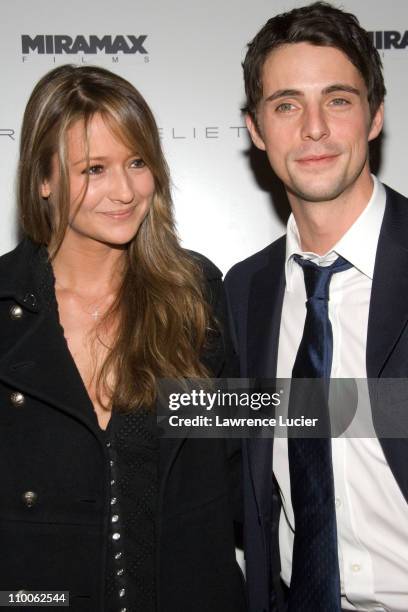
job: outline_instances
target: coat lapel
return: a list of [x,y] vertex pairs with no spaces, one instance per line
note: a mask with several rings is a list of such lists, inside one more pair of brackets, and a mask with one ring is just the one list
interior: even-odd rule
[[[95,432],[99,431],[96,415],[79,373],[68,349],[61,326],[59,322],[54,290],[54,280],[46,249],[26,239],[12,252],[1,258],[0,265],[0,307],[2,330],[0,337],[0,379],[11,389],[31,396],[82,421]],[[13,320],[8,309],[14,304],[20,304],[23,313],[19,320]]]
[[31,396],[80,420],[93,430],[98,432],[98,425],[94,410],[79,373],[67,347],[62,328],[59,324],[55,313],[47,311],[41,311],[32,318],[31,326],[13,347],[7,352],[3,354],[0,360],[0,379],[12,389]]

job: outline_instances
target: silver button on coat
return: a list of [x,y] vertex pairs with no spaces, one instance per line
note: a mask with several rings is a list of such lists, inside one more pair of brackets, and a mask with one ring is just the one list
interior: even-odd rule
[[25,402],[25,398],[23,394],[20,392],[16,391],[12,393],[11,392],[10,399],[11,401],[14,406],[18,407],[23,406]]
[[38,496],[34,491],[26,491],[22,496],[23,501],[26,506],[30,508],[31,507],[37,502]]
[[11,306],[9,310],[9,312],[11,319],[15,320],[22,319],[24,312],[20,305],[15,304],[16,305]]

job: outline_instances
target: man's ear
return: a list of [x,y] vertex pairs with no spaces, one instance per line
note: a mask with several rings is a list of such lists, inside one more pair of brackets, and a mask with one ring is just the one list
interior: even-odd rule
[[251,115],[247,113],[245,116],[245,120],[247,128],[250,134],[252,140],[255,146],[261,150],[265,150],[266,148],[261,135],[258,127]]
[[384,121],[384,102],[382,102],[375,113],[371,121],[371,125],[369,133],[368,140],[371,141],[375,139],[380,133],[382,129]]

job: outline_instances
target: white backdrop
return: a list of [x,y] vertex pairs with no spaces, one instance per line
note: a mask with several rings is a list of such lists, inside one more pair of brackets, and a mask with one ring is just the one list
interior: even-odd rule
[[[233,263],[264,247],[283,232],[282,217],[275,210],[267,178],[256,179],[248,156],[249,142],[239,108],[243,104],[242,61],[247,43],[269,17],[278,12],[305,4],[305,0],[205,0],[118,0],[114,2],[103,0],[69,0],[16,0],[2,4],[0,51],[1,93],[0,102],[0,194],[2,210],[0,229],[0,253],[5,252],[16,244],[14,187],[19,133],[24,106],[35,82],[48,70],[61,63],[85,63],[102,65],[129,79],[143,93],[154,112],[161,130],[164,149],[171,169],[178,226],[184,245],[207,255],[225,272]],[[404,194],[408,194],[408,177],[405,144],[408,140],[408,47],[381,51],[388,91],[380,178]],[[95,36],[147,36],[142,45],[147,53],[125,54],[120,51],[113,56],[102,51],[97,54],[39,54],[37,50],[22,54],[22,34],[34,38],[41,35]],[[395,40],[401,39],[408,26],[408,2],[404,0],[343,0],[340,5],[357,15],[364,27],[371,31],[396,31]]]

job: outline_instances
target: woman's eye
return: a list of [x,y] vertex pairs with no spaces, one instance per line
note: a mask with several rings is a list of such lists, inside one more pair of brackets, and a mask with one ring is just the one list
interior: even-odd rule
[[92,165],[84,170],[82,173],[83,174],[93,175],[97,175],[101,173],[103,170],[103,166],[101,165]]
[[131,163],[131,167],[138,168],[142,168],[146,165],[142,158],[135,158]]

